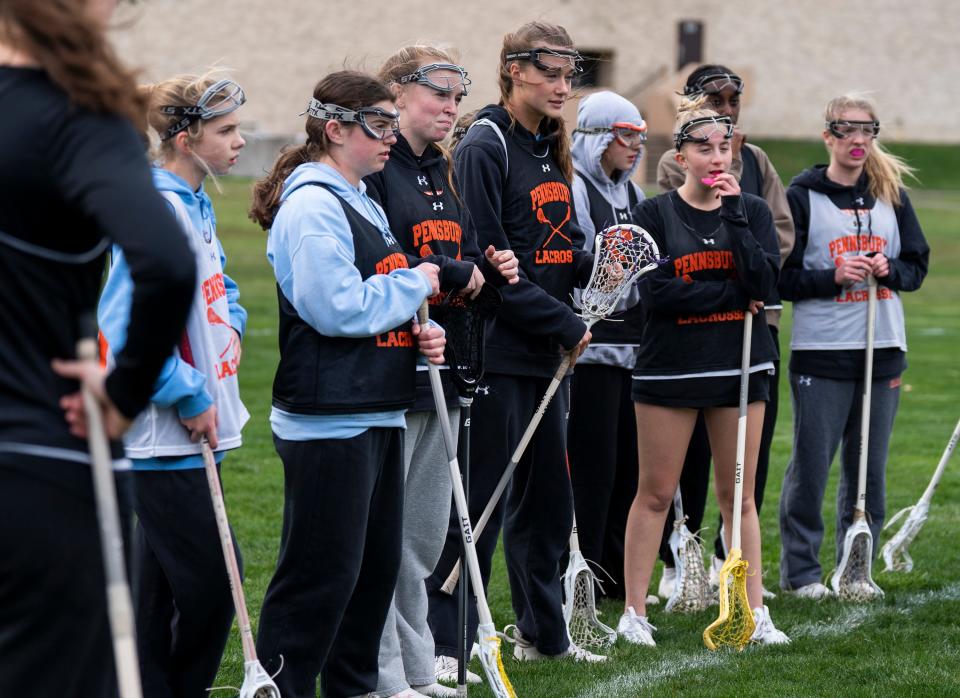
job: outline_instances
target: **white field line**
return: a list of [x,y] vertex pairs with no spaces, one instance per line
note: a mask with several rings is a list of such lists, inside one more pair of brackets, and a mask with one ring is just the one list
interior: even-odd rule
[[[890,613],[907,614],[927,604],[960,600],[960,583],[955,583],[938,590],[917,592],[901,596],[895,606],[885,606],[881,603],[843,606],[833,618],[827,620],[797,625],[785,629],[792,638],[818,638],[842,635],[873,620],[883,614]],[[695,653],[686,653],[667,659],[663,659],[642,670],[623,674],[615,678],[602,682],[579,694],[578,698],[606,698],[610,696],[640,695],[641,690],[648,690],[656,685],[688,672],[693,672],[720,665],[724,660],[723,652],[709,652],[705,650]]]

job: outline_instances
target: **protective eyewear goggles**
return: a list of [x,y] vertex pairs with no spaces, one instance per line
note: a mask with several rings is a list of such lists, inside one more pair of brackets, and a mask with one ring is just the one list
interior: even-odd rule
[[522,60],[530,61],[538,69],[544,72],[558,72],[568,69],[573,73],[583,73],[582,56],[575,50],[558,50],[542,48],[532,48],[506,54],[505,61]]
[[399,133],[399,112],[390,112],[378,107],[365,107],[355,110],[350,110],[335,104],[324,104],[312,97],[307,109],[304,113],[321,120],[335,120],[347,123],[356,123],[360,125],[366,135],[377,140],[383,140],[392,135],[396,137]]
[[165,130],[160,137],[161,142],[167,140],[185,129],[198,120],[207,120],[233,112],[246,102],[246,96],[241,86],[233,80],[222,79],[206,89],[195,105],[166,105],[160,107],[160,113],[180,117],[180,119]]
[[837,138],[842,139],[853,136],[858,132],[868,138],[877,139],[880,129],[880,122],[876,120],[872,121],[863,121],[834,120],[826,122],[826,126],[829,132]]
[[674,147],[679,151],[683,143],[687,142],[700,143],[707,143],[713,135],[718,132],[722,134],[724,139],[729,139],[733,137],[734,126],[730,117],[726,116],[719,116],[715,117],[702,117],[693,119],[684,124],[678,132],[674,133]]
[[738,76],[731,73],[708,73],[698,78],[693,85],[685,85],[683,94],[687,96],[694,97],[706,94],[716,94],[721,92],[728,87],[732,87],[737,95],[743,92],[743,80]]
[[416,71],[399,79],[399,84],[415,83],[424,85],[436,90],[444,92],[454,92],[458,87],[462,87],[462,95],[468,95],[468,87],[472,82],[467,73],[462,67],[454,64],[438,63],[420,66]]
[[578,127],[572,132],[588,135],[595,135],[600,134],[613,133],[614,138],[617,142],[626,147],[635,147],[642,144],[647,140],[646,131],[647,129],[646,124],[639,125],[627,122],[616,122],[607,127]]

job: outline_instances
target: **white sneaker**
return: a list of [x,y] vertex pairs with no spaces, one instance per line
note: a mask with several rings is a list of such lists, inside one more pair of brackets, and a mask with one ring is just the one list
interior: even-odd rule
[[816,582],[802,586],[796,589],[786,591],[790,594],[799,598],[820,601],[831,597],[835,595],[832,590],[820,582]]
[[[458,681],[458,662],[456,658],[443,655],[440,655],[435,658],[435,665],[437,680],[439,682],[456,685]],[[482,681],[479,675],[473,672],[468,670],[466,674],[468,684],[480,684]]]
[[553,655],[542,654],[530,640],[523,635],[516,626],[511,624],[505,627],[503,634],[507,641],[514,644],[513,657],[519,661],[528,661],[546,659],[572,658],[576,662],[600,663],[607,660],[606,656],[596,654],[578,646],[571,641],[566,651]]
[[719,573],[725,561],[722,559],[712,555],[709,576],[709,585],[715,588],[719,588]]
[[762,589],[762,598],[765,600],[771,600],[776,599],[776,594],[768,589],[764,586]]
[[652,606],[659,605],[661,600],[658,595],[651,594],[647,596],[645,601],[647,606]]
[[427,685],[417,686],[411,686],[411,690],[418,692],[418,694],[434,698],[457,698],[457,689],[445,686],[435,682]]
[[618,622],[617,631],[619,636],[634,644],[649,646],[657,646],[651,634],[657,629],[648,620],[646,616],[638,616],[633,607],[628,607]]
[[392,695],[388,698],[428,698],[425,695],[417,691],[412,688],[409,688]]
[[669,599],[672,596],[676,579],[676,568],[665,566],[658,587],[657,596],[665,600]]
[[763,645],[770,645],[789,644],[790,640],[787,635],[775,627],[770,616],[768,608],[765,605],[761,607],[753,609],[754,620],[756,624],[756,628],[751,638],[751,642]]

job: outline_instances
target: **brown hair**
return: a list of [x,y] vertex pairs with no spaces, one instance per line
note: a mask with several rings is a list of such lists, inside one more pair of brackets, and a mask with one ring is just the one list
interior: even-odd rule
[[124,67],[107,41],[101,26],[86,10],[86,0],[0,0],[0,40],[30,55],[46,72],[52,81],[64,91],[73,104],[100,113],[120,115],[134,124],[141,133],[146,131],[145,99],[138,91],[134,74]]
[[[389,87],[394,86],[400,88],[399,81],[402,77],[412,74],[424,63],[433,60],[456,65],[460,57],[455,50],[424,44],[414,44],[402,48],[386,59],[380,68],[377,77]],[[441,152],[447,163],[447,179],[448,187],[455,197],[459,200],[454,184],[453,174],[454,170],[451,154],[440,142],[432,144]]]
[[[307,115],[305,127],[307,141],[302,145],[289,147],[283,150],[268,174],[254,185],[249,217],[266,231],[271,227],[278,210],[285,180],[295,168],[302,164],[319,160],[329,149],[329,142],[324,128],[329,121]],[[332,103],[353,111],[382,101],[393,101],[392,93],[379,81],[366,73],[354,71],[339,71],[328,75],[319,81],[313,90],[313,98],[323,103]],[[351,127],[355,124],[345,123],[344,127]]]
[[[498,79],[501,97],[500,104],[510,111],[509,101],[513,88],[513,81],[509,72],[509,65],[506,59],[507,54],[531,48],[550,46],[573,49],[575,44],[564,27],[544,22],[535,22],[526,23],[516,31],[505,35],[500,56]],[[569,182],[573,180],[573,164],[570,138],[562,118],[556,119],[550,118],[547,124],[557,134],[553,150],[554,159]]]
[[[898,206],[902,204],[901,190],[906,188],[903,180],[905,176],[914,176],[915,170],[901,158],[892,154],[875,141],[864,164],[864,169],[868,177],[868,189],[874,198]],[[825,107],[824,116],[826,122],[840,119],[844,111],[855,109],[866,111],[872,119],[877,120],[875,104],[864,96],[848,94],[831,99]]]

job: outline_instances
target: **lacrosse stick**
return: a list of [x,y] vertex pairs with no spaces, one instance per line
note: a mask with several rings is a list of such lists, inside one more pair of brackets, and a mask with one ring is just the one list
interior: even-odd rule
[[[127,581],[115,483],[109,445],[105,431],[100,405],[90,389],[81,381],[82,398],[88,426],[88,446],[91,459],[93,484],[98,517],[106,585],[106,592],[119,694],[123,698],[141,698],[142,692],[134,626],[134,617],[129,586]],[[92,332],[84,335],[77,343],[77,355],[80,360],[95,367],[98,354],[98,346]]]
[[705,644],[711,651],[727,645],[742,650],[749,642],[755,630],[755,621],[748,600],[746,586],[748,562],[742,558],[741,545],[741,522],[743,483],[747,425],[749,376],[753,315],[748,308],[744,317],[739,408],[736,449],[735,482],[730,550],[719,574],[719,617],[702,633]]
[[[445,303],[435,308],[436,313],[446,332],[447,348],[454,380],[457,385],[460,409],[460,427],[457,449],[465,500],[469,499],[470,430],[472,403],[483,372],[484,340],[488,320],[495,315],[502,300],[500,293],[490,284],[484,284],[475,298],[469,299],[459,295],[448,295]],[[468,695],[467,670],[472,642],[468,636],[469,572],[464,570],[461,580],[458,604],[458,621],[460,629],[458,636],[458,676],[457,695],[461,697]]]
[[[575,512],[569,546],[570,550],[568,565],[561,579],[563,588],[564,600],[562,610],[570,641],[580,647],[612,645],[616,640],[617,632],[599,620],[595,600],[595,587],[598,582],[597,578],[584,557],[580,548]],[[569,460],[567,456],[567,468],[569,474]]]
[[[466,498],[461,480],[456,448],[449,420],[438,366],[428,362],[428,371],[449,465],[449,472],[452,483],[455,506],[460,519],[462,536],[470,577],[477,603],[479,622],[478,632],[479,658],[490,687],[497,698],[516,698],[516,694],[505,671],[500,651],[500,639],[496,632],[483,587]],[[418,313],[421,326],[425,326],[429,319],[427,302],[425,300]]]
[[873,538],[866,519],[866,491],[873,365],[874,335],[876,311],[877,281],[871,274],[867,279],[868,285],[867,338],[865,358],[864,388],[862,406],[857,495],[852,525],[846,531],[841,559],[830,580],[831,587],[840,599],[851,601],[867,601],[882,597],[885,593],[872,579]]
[[900,530],[882,547],[881,554],[886,564],[885,571],[898,571],[911,572],[914,563],[907,550],[910,544],[919,532],[927,518],[930,502],[948,461],[960,438],[960,421],[958,421],[930,482],[920,499],[917,503],[898,512],[885,526],[884,531],[901,518],[907,516]]
[[249,618],[246,606],[239,567],[228,522],[226,509],[214,455],[205,437],[202,442],[202,452],[208,484],[212,501],[229,583],[233,598],[242,643],[244,658],[244,679],[239,694],[240,698],[280,698],[280,692],[273,680],[261,665],[257,657]]
[[[648,232],[638,226],[625,224],[607,228],[596,235],[594,263],[590,279],[580,298],[581,316],[588,329],[612,313],[620,300],[641,277],[662,263],[657,245]],[[566,352],[496,487],[478,521],[474,533],[477,537],[481,535],[510,480],[551,401],[566,374],[572,360],[572,353]],[[459,560],[440,589],[448,594],[452,594],[460,574]]]
[[703,560],[702,541],[685,526],[687,518],[683,512],[680,488],[678,484],[674,497],[675,522],[669,540],[669,544],[675,564],[676,576],[672,593],[665,606],[667,612],[696,612],[706,609],[710,604],[709,578]]

